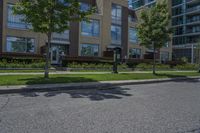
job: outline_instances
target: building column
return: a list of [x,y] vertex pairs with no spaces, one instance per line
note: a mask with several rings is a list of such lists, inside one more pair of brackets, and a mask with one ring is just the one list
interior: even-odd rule
[[79,22],[72,22],[71,24],[70,22],[70,27],[69,38],[70,42],[69,47],[69,56],[74,57],[78,57],[79,53],[79,42],[80,38],[79,33],[80,25],[79,27]]
[[3,41],[2,38],[3,34],[2,36],[3,32],[3,0],[0,0],[0,52],[1,54],[3,50],[2,49],[3,42],[1,41]]
[[128,34],[129,36],[128,31],[129,31],[128,24],[128,18],[129,12],[127,7],[122,7],[122,57],[123,59],[128,56]]

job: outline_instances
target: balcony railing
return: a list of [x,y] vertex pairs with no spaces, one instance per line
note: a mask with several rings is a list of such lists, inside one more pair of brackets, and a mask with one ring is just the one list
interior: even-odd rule
[[195,30],[197,31],[191,30],[186,30],[186,34],[199,33],[200,33],[200,30]]
[[190,8],[187,9],[186,12],[191,12],[195,11],[200,10],[200,5]]
[[200,15],[198,18],[192,19],[187,19],[187,25],[189,23],[200,22]]

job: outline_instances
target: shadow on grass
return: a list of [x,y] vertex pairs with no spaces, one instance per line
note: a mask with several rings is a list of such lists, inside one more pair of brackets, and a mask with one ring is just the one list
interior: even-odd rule
[[85,82],[97,82],[97,81],[92,79],[81,77],[51,77],[48,79],[46,79],[42,77],[39,77],[35,78],[28,78],[18,80],[20,81],[25,81],[26,86],[27,85],[42,84],[49,84],[64,83],[70,83]]
[[25,92],[20,94],[24,96],[25,97],[37,97],[43,95],[41,96],[50,97],[54,97],[59,95],[66,94],[70,95],[71,98],[80,98],[78,99],[86,98],[92,101],[100,101],[110,99],[122,99],[124,97],[128,97],[133,95],[126,92],[131,89],[118,87],[112,87],[114,88],[100,89],[90,88],[86,89],[82,90],[84,89],[77,90],[79,89],[74,90],[58,91],[53,91],[40,93],[38,92]]
[[161,74],[157,73],[155,75],[157,76],[171,78],[180,78],[178,77],[186,78],[188,76],[181,75],[171,74],[161,73],[163,74],[159,73]]

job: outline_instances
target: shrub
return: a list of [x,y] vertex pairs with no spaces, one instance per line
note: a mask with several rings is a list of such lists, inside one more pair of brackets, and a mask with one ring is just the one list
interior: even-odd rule
[[178,65],[174,67],[174,69],[181,70],[197,70],[199,66],[198,64],[187,64],[183,65]]
[[135,69],[144,70],[151,69],[152,67],[152,65],[150,64],[143,63],[136,65]]
[[182,62],[187,63],[188,63],[188,58],[186,57],[182,57],[181,60]]
[[4,59],[0,61],[0,68],[44,68],[45,64],[45,62],[40,62],[42,61],[36,62],[32,62],[30,63],[29,61],[29,63],[25,61],[10,60],[9,61],[5,59]]

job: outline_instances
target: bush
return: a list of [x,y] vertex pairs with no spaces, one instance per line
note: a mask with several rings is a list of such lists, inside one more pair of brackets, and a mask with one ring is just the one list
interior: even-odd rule
[[174,69],[181,70],[196,70],[200,67],[199,66],[198,64],[186,64],[184,65],[178,65],[174,67]]
[[181,60],[182,62],[187,63],[188,63],[188,58],[186,57],[182,57]]
[[46,63],[41,61],[43,60],[38,60],[38,62],[34,62],[33,60],[29,62],[20,60],[9,60],[3,59],[1,60],[0,61],[0,68],[44,68],[45,64]]
[[142,70],[152,69],[152,65],[150,64],[142,63],[137,65],[136,65],[135,69]]
[[[108,63],[80,63],[74,62],[72,63],[68,63],[68,68],[78,68],[83,69],[81,68],[86,69],[112,69],[113,65]],[[129,67],[125,64],[119,64],[118,67],[120,69],[126,69]]]

